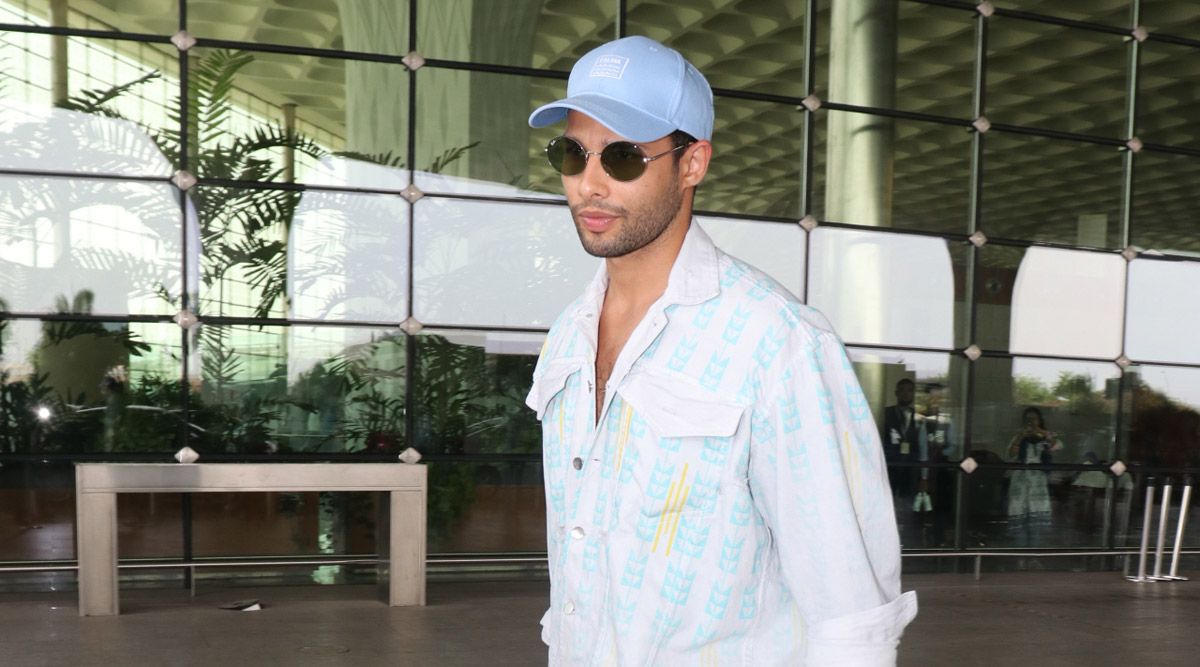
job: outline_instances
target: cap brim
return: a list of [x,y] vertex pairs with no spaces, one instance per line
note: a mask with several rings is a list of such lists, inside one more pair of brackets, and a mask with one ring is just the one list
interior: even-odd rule
[[529,126],[537,128],[548,126],[565,120],[569,111],[573,110],[587,115],[622,137],[635,142],[643,143],[656,140],[678,129],[668,121],[646,113],[617,100],[602,95],[590,94],[566,98],[540,107],[533,112],[529,118]]

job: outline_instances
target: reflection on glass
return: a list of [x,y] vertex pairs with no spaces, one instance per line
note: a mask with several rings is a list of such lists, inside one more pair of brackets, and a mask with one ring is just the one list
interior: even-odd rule
[[568,71],[576,60],[589,50],[616,36],[616,4],[602,0],[510,0],[482,3],[471,0],[419,0],[417,10],[419,50],[426,58],[430,58]]
[[[1049,469],[1039,469],[1006,471],[983,466],[970,475],[963,476],[963,505],[965,542],[977,548],[1034,548],[1047,549],[1092,548],[1108,546],[1107,532],[1109,524],[1107,508],[1111,505],[1118,520],[1129,515],[1130,504],[1136,497],[1130,474],[1117,478],[1099,471],[1078,472]],[[997,565],[1002,568],[1017,570],[1039,570],[1049,568],[1054,561],[1025,556],[1006,559]],[[1030,488],[1037,488],[1037,512],[1021,514],[1021,504],[1014,502],[1014,494]],[[1026,473],[1019,478],[1015,473]]]
[[131,181],[0,176],[0,311],[99,314],[166,314],[177,310],[176,300],[181,291],[180,212],[176,189],[169,185]]
[[990,245],[979,250],[979,268],[976,279],[976,342],[985,349],[1005,350],[1025,354],[1089,356],[1111,359],[1120,356],[1124,300],[1124,259],[1113,254],[1061,250],[1039,247],[1024,248]]
[[850,343],[947,348],[955,347],[956,321],[964,321],[955,312],[965,304],[956,291],[956,274],[965,268],[955,261],[945,240],[929,237],[848,230],[819,226],[811,235],[811,271],[808,291],[809,304],[826,314],[843,340]]
[[177,156],[177,121],[171,120],[178,107],[177,51],[172,47],[98,39],[0,32],[0,58],[4,72],[0,93],[0,168],[142,176],[166,176],[172,173]]
[[1144,150],[1135,157],[1134,182],[1134,193],[1131,230],[1131,243],[1136,247],[1174,253],[1183,253],[1200,258],[1200,225],[1196,224],[1200,203],[1200,157],[1170,154]]
[[[847,26],[844,30],[849,34],[831,35],[836,28],[830,25],[829,2],[819,2],[814,94],[823,99],[963,118],[971,117],[974,80],[975,38],[975,18],[972,12],[914,2],[898,2],[894,28],[883,32],[892,35],[895,54],[881,54],[878,44],[865,42],[875,59],[869,72],[878,72],[894,66],[894,83],[887,92],[888,104],[874,104],[851,96],[861,93],[863,83],[873,78],[866,70],[831,88],[830,79],[829,44],[832,35],[835,45],[850,45],[859,26]],[[850,54],[851,45],[846,54],[851,65],[866,54]],[[802,37],[795,40],[796,45],[803,44]]]
[[788,105],[720,97],[714,103],[713,157],[707,176],[696,192],[695,209],[717,213],[728,213],[799,218],[800,165],[804,115]]
[[1141,22],[1150,32],[1161,32],[1177,36],[1193,38],[1200,33],[1200,13],[1196,13],[1196,4],[1191,0],[1140,0],[1141,11],[1140,16]]
[[806,234],[801,227],[793,223],[778,223],[750,221],[739,219],[704,216],[697,216],[695,219],[721,250],[757,268],[773,278],[795,295],[803,295],[805,272],[805,252]]
[[189,52],[189,92],[198,130],[199,155],[193,156],[194,170],[201,177],[261,181],[294,181],[341,186],[402,189],[407,183],[407,119],[408,71],[403,65],[290,54],[197,48]]
[[[1012,281],[1011,304],[1009,311],[1008,350],[1020,354],[1065,355],[1086,357],[1115,358],[1121,354],[1122,309],[1125,302],[1125,260],[1117,255],[1034,247],[1025,250]],[[990,255],[990,248],[985,248],[981,254]],[[994,326],[1000,324],[996,318],[990,318]],[[988,306],[995,310],[1001,304]]]
[[984,182],[982,197],[981,227],[989,236],[1042,241],[1101,248],[1120,248],[1122,243],[1121,207],[1123,174],[1123,155],[1112,147],[991,131],[983,138]]
[[196,201],[202,240],[200,305],[204,314],[308,319],[398,322],[407,317],[408,203],[398,195],[368,195],[310,189],[304,192],[200,186],[188,194]]
[[1200,349],[1195,343],[1195,332],[1200,331],[1200,302],[1194,289],[1179,289],[1183,286],[1200,286],[1200,263],[1188,262],[1172,262],[1138,259],[1129,264],[1129,297],[1127,305],[1125,352],[1133,360],[1198,364],[1200,360]]
[[428,518],[428,549],[430,553],[455,553],[544,552],[546,548],[545,520],[545,495],[542,479],[542,467],[539,460],[463,463],[443,461],[430,464],[430,510]]
[[540,454],[540,428],[535,416],[524,403],[532,382],[532,373],[544,339],[543,334],[453,332],[427,333],[415,338],[417,346],[417,375],[414,381],[414,444],[424,452],[435,454]]
[[1016,462],[1020,452],[1009,452],[1014,437],[1027,427],[1022,413],[1030,406],[1040,410],[1043,429],[1054,434],[1063,446],[1053,451],[1049,459],[1056,463],[1086,463],[1090,460],[1112,460],[1115,454],[1114,446],[1117,391],[1120,369],[1113,363],[1072,361],[1015,357],[1011,359],[986,357],[977,361],[972,414],[972,455],[982,463],[1000,461]]
[[1000,16],[988,19],[988,35],[986,116],[993,122],[1042,128],[1091,135],[1118,138],[1125,134],[1128,60],[1127,40],[1122,36]]
[[[180,349],[179,328],[175,324],[74,321],[0,320],[0,452],[25,453],[53,453],[175,451],[181,424]],[[87,299],[79,295],[74,305],[81,308]]]
[[[1143,43],[1140,51],[1139,102],[1137,112],[1136,135],[1145,142],[1179,147],[1200,148],[1200,133],[1196,130],[1200,122],[1200,111],[1194,101],[1193,77],[1196,63],[1200,58],[1200,48],[1152,41]],[[1200,13],[1193,11],[1196,28],[1192,36],[1200,35]]]
[[1200,369],[1143,365],[1131,367],[1127,372],[1126,384],[1132,404],[1132,414],[1129,436],[1129,461],[1151,466],[1180,467],[1192,467],[1200,465]]
[[425,198],[415,204],[413,275],[414,279],[413,314],[421,323],[441,325],[460,324],[518,327],[548,327],[565,306],[580,294],[597,269],[599,262],[582,251],[568,208],[554,205],[502,203]]
[[995,0],[994,4],[997,8],[1010,9],[1047,16],[1114,26],[1128,26],[1131,16],[1131,6],[1134,0],[1118,0],[1110,2],[1095,2],[1088,0]]
[[[1115,457],[1116,407],[1120,372],[1116,364],[1038,359],[1017,357],[1011,359],[983,358],[976,362],[972,414],[972,449],[968,454],[982,466],[966,479],[968,537],[974,543],[1005,547],[1040,547],[1101,546],[1105,531],[1096,529],[1103,519],[1104,503],[1093,496],[1124,489],[1126,481],[1100,480],[1097,476],[1055,469],[1054,464],[1092,464],[1104,469]],[[1002,462],[1023,463],[1034,467],[1006,472],[987,465]]]
[[348,532],[358,526],[373,537],[374,503],[370,493],[342,494],[295,493],[198,493],[192,495],[193,554],[197,557],[262,556],[312,555],[324,551],[328,553],[346,553],[345,535],[338,533],[341,549],[320,550],[319,529],[323,505],[343,505],[341,518],[347,519],[342,530]]
[[341,2],[337,0],[305,0],[301,2],[274,2],[270,0],[243,0],[233,3],[204,0],[187,0],[187,30],[198,38],[330,49],[342,49],[401,55],[407,51],[407,2]]
[[[7,461],[0,469],[0,561],[68,560],[75,557],[74,537],[75,521],[74,474],[73,465]],[[122,551],[124,555],[125,543],[122,539]]]
[[933,548],[953,545],[958,469],[949,464],[962,459],[967,371],[968,361],[959,355],[885,350],[851,347],[848,352],[879,428],[880,436],[903,546],[907,548]]
[[380,329],[329,327],[217,326],[201,326],[196,334],[189,373],[192,389],[190,429],[191,446],[199,452],[269,453],[301,452],[402,451],[405,447],[405,400],[406,336],[401,332]]
[[745,90],[800,97],[805,95],[802,89],[805,32],[804,28],[805,0],[797,0],[763,3],[741,3],[725,4],[696,0],[665,2],[661,0],[631,0],[627,5],[626,27],[629,34],[646,35],[678,50],[703,73],[712,87]]
[[[527,197],[562,196],[561,179],[546,160],[544,149],[549,140],[564,132],[565,123],[532,130],[528,125],[529,112],[541,105],[565,97],[566,81],[500,74],[431,69],[422,71],[417,80],[416,174],[415,183],[424,191]],[[458,113],[447,113],[448,109],[462,111]]]
[[178,2],[131,2],[127,0],[101,0],[97,3],[84,0],[65,0],[61,2],[50,0],[11,0],[0,5],[0,23],[79,28],[91,30],[162,34],[171,34],[178,30]]
[[[970,134],[959,127],[869,116],[829,110],[816,115],[818,122],[814,136],[814,179],[812,213],[820,219],[857,224],[883,226],[947,233],[970,233],[969,194],[971,143]],[[877,147],[857,136],[841,136],[842,145],[859,147],[858,153],[845,148],[834,166],[842,173],[829,174],[830,132],[846,133],[847,127],[870,122],[871,131],[880,134]],[[856,175],[875,167],[866,161],[887,165],[880,191],[865,191]]]

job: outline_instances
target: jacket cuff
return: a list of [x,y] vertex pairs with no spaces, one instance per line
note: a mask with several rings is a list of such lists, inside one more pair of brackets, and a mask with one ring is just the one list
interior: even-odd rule
[[897,647],[905,626],[915,617],[918,609],[916,592],[910,591],[884,605],[842,616],[809,627],[805,665],[834,665],[879,666],[895,665],[897,657]]

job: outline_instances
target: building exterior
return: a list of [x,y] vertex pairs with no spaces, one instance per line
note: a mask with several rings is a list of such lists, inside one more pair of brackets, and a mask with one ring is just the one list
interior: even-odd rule
[[[962,553],[1077,551],[1102,555],[1137,545],[1145,484],[1200,471],[1200,91],[1200,5],[1191,0],[685,0],[0,0],[0,586],[45,586],[73,561],[73,461],[166,461],[184,445],[213,461],[389,460],[411,445],[431,464],[430,554],[495,569],[536,568],[545,537],[538,425],[523,403],[536,355],[552,318],[589,280],[596,263],[581,251],[542,148],[556,130],[527,128],[529,110],[564,94],[569,65],[590,48],[618,35],[645,34],[683,51],[716,88],[715,160],[697,199],[700,223],[725,250],[762,268],[831,319],[845,342],[882,428],[899,380],[911,379],[920,436],[894,462],[899,520],[911,569],[952,569]],[[331,562],[302,576],[335,581],[338,558],[371,552],[371,497],[306,495],[243,496],[123,498],[122,558],[140,560],[323,556]],[[1037,407],[1060,444],[1046,460],[1018,462],[1011,446],[1028,407]],[[1013,497],[1031,481],[1048,499],[1048,512],[1015,513]],[[1112,558],[1072,559],[1072,566],[1112,567]],[[997,558],[988,567],[1021,567],[1024,560]]]

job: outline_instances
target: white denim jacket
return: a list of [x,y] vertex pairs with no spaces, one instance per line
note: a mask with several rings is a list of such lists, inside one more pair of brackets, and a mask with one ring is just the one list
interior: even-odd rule
[[551,665],[893,665],[902,628],[916,615],[916,593],[900,594],[900,546],[877,428],[842,345],[826,320],[765,275],[718,250],[694,222],[670,275],[668,287],[632,333],[613,369],[598,425],[595,419],[595,356],[598,320],[608,279],[603,265],[585,293],[560,316],[547,337],[527,402],[542,422],[552,605],[541,622]]

